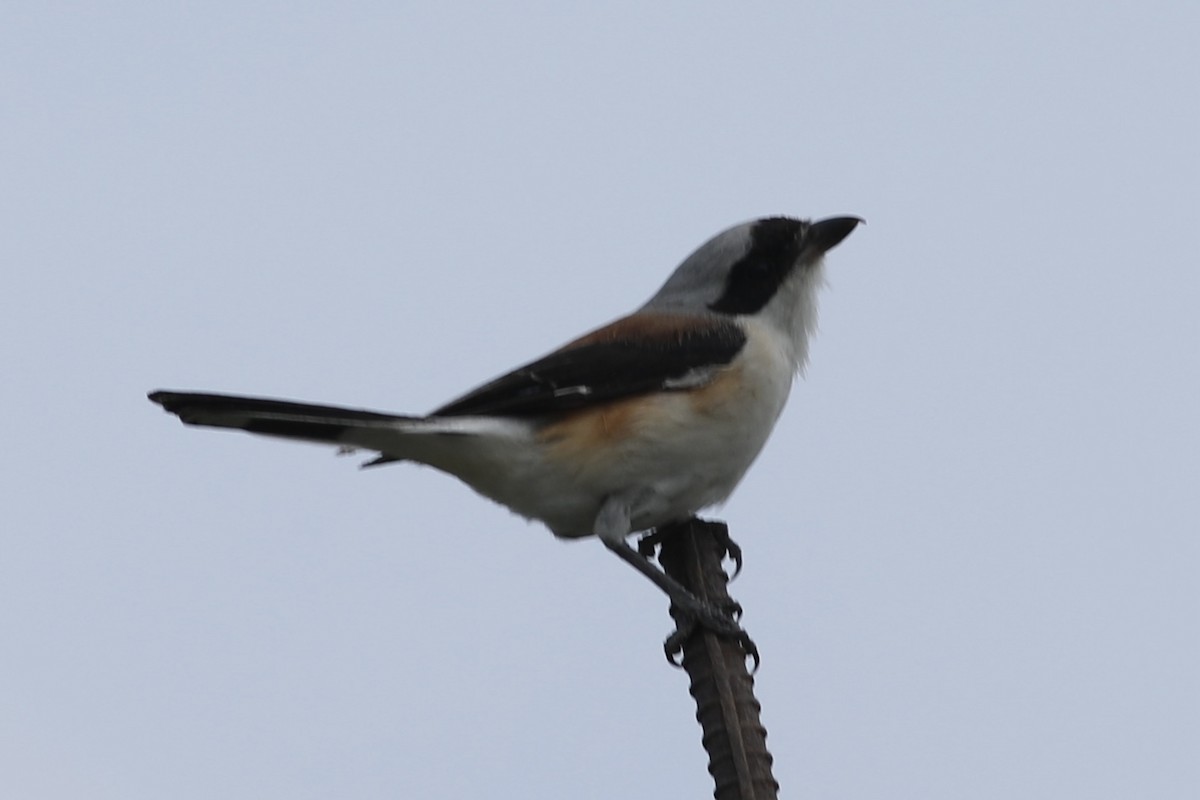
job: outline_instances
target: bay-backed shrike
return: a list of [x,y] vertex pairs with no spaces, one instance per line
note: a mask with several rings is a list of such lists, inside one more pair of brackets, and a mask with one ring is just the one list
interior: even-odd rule
[[154,391],[148,397],[187,424],[228,428],[379,453],[367,466],[405,460],[428,465],[458,477],[474,490],[525,517],[543,522],[558,537],[573,538],[593,535],[665,589],[677,605],[694,606],[685,591],[626,544],[629,534],[680,521],[727,498],[760,452],[782,410],[816,324],[816,293],[822,282],[822,256],[849,235],[861,219],[843,216],[814,222],[778,217],[742,223],[715,236],[684,260],[658,292],[637,311],[593,331],[420,417],[270,399],[171,391]]

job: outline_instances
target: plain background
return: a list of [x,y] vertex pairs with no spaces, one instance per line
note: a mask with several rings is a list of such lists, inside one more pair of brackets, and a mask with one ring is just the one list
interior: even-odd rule
[[756,684],[785,796],[818,798],[1193,798],[1200,795],[1200,544],[1200,344],[1198,272],[1200,10],[1187,2],[1039,3],[437,3],[6,3],[0,14],[0,215],[3,534],[0,538],[0,793],[11,798],[703,798],[712,792],[684,675],[663,663],[659,644],[671,627],[663,597],[593,541],[564,544],[435,472],[402,465],[363,473],[325,449],[184,428],[143,399],[151,388],[210,389],[419,413],[642,302],[690,250],[724,227],[756,216],[860,214],[869,221],[833,253],[813,359],[767,449],[733,500],[718,512],[746,549],[746,572],[732,587],[765,659]]

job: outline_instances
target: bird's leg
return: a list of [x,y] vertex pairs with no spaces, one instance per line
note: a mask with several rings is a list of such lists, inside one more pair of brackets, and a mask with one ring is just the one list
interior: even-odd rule
[[734,616],[713,605],[702,600],[673,578],[653,565],[647,558],[628,544],[625,538],[631,533],[630,508],[629,498],[614,494],[606,500],[597,517],[595,529],[597,535],[607,548],[650,580],[668,596],[674,608],[681,612],[682,620],[678,621],[678,629],[666,640],[667,659],[677,665],[672,656],[698,625],[719,635],[748,642],[748,637],[736,621],[736,610]]

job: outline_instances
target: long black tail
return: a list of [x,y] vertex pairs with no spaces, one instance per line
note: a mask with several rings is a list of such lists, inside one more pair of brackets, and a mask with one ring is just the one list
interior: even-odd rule
[[149,399],[180,418],[184,424],[236,429],[258,434],[334,444],[344,444],[383,450],[398,432],[398,423],[413,421],[417,418],[358,409],[302,403],[266,398],[170,391],[155,391],[148,395]]

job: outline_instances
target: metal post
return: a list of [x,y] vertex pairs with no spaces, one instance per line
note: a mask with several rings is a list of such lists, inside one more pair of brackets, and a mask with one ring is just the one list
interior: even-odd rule
[[[776,800],[779,787],[771,772],[772,758],[766,747],[766,732],[760,721],[761,708],[753,693],[753,679],[746,663],[747,654],[740,643],[700,628],[683,643],[682,665],[690,679],[690,691],[697,704],[696,716],[702,727],[702,741],[709,757],[709,770],[715,782],[714,797],[718,800]],[[660,545],[659,560],[665,571],[701,599],[718,607],[728,607],[733,604],[726,588],[728,578],[721,566],[728,539],[725,523],[693,519],[657,532]]]

